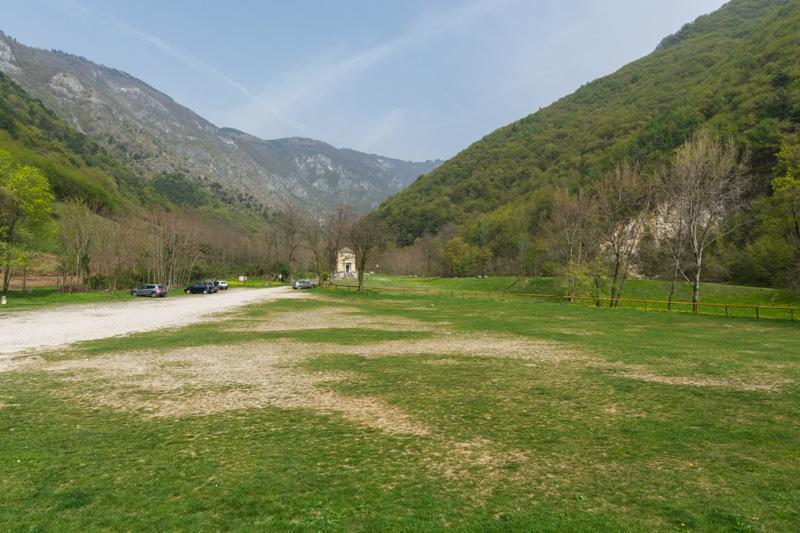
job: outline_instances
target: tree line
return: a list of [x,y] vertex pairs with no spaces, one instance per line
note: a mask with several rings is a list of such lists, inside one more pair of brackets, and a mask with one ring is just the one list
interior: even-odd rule
[[561,276],[568,296],[594,296],[599,304],[605,291],[610,292],[609,305],[618,306],[630,275],[671,280],[667,299],[672,303],[678,282],[690,282],[695,306],[700,302],[701,281],[732,279],[731,266],[751,272],[750,283],[797,287],[800,276],[800,146],[789,145],[780,150],[771,196],[750,195],[750,154],[703,128],[675,151],[665,166],[646,172],[634,161],[619,161],[597,182],[577,188],[543,187],[517,204],[458,227],[452,225],[417,239],[411,246],[399,247],[389,242],[381,219],[375,215],[361,216],[345,203],[330,213],[313,213],[293,204],[269,213],[260,223],[248,227],[183,208],[141,210],[111,215],[96,212],[84,199],[55,200],[46,180],[36,168],[15,163],[8,153],[0,152],[0,265],[4,294],[14,276],[25,275],[33,252],[44,250],[57,259],[58,284],[62,290],[117,289],[144,282],[159,282],[175,288],[202,277],[220,277],[239,272],[286,280],[297,275],[325,281],[336,268],[337,252],[347,246],[354,251],[361,289],[365,272],[377,268],[394,273],[452,276],[503,274]]
[[0,151],[0,267],[3,295],[7,295],[14,277],[25,280],[37,257],[46,256],[56,259],[53,271],[58,287],[64,292],[97,289],[120,289],[143,283],[161,283],[171,287],[181,287],[196,279],[227,276],[237,272],[266,276],[286,281],[297,275],[317,277],[321,283],[335,270],[338,250],[348,246],[355,252],[360,287],[368,261],[383,244],[384,235],[379,222],[360,215],[345,203],[329,214],[310,213],[296,205],[289,205],[248,226],[189,209],[134,209],[112,215],[98,212],[85,198],[71,198],[57,201],[50,184],[41,171],[34,167],[17,163],[7,151]]
[[630,275],[671,280],[667,300],[674,301],[677,283],[690,282],[695,308],[699,304],[702,280],[722,281],[745,278],[750,284],[800,287],[800,146],[789,146],[780,151],[770,197],[751,194],[754,181],[750,171],[750,153],[703,127],[674,152],[667,163],[645,173],[635,161],[616,161],[601,179],[579,188],[545,187],[514,204],[459,226],[446,226],[435,235],[425,234],[408,247],[389,247],[382,262],[397,273],[455,276],[500,274],[562,276],[567,296],[595,296],[599,305],[602,294],[608,291],[610,306],[617,306]]

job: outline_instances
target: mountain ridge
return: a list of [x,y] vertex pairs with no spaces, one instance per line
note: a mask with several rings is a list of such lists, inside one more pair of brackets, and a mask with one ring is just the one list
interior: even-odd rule
[[[121,70],[95,63],[85,58],[59,51],[29,47],[0,32],[0,69],[30,94],[41,101],[79,131],[88,135],[123,161],[132,171],[149,179],[165,174],[181,174],[204,185],[230,189],[233,193],[274,208],[297,202],[308,203],[310,208],[330,209],[344,200],[363,212],[374,208],[384,199],[409,183],[408,173],[424,174],[436,166],[438,162],[412,163],[351,150],[351,156],[335,163],[320,183],[311,181],[300,161],[293,167],[264,160],[265,149],[262,143],[272,143],[253,136],[248,136],[248,150],[235,146],[235,137],[249,135],[233,128],[218,127],[149,84]],[[368,160],[375,157],[391,161],[390,168],[376,174],[363,173],[370,165]],[[331,152],[323,141],[316,141],[328,157],[346,152]],[[364,160],[354,167],[352,154]],[[270,150],[275,151],[277,145],[271,144]]]

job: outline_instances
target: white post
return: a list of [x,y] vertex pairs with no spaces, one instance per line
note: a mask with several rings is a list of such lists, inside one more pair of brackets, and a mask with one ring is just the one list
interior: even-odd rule
[[0,305],[6,305],[7,303],[7,299],[6,295],[2,295],[1,297],[0,295]]

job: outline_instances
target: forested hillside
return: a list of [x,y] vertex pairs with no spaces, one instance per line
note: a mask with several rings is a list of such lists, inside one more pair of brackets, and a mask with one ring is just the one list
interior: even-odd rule
[[138,204],[153,201],[160,201],[142,179],[137,177],[86,136],[76,131],[37,101],[28,96],[23,90],[6,76],[0,72],[0,147],[10,151],[20,162],[39,168],[44,173],[59,199],[84,198],[98,211],[113,212],[127,201]]
[[800,2],[771,0],[734,0],[716,12],[702,17],[665,39],[654,52],[610,75],[592,82],[554,104],[486,136],[382,205],[378,214],[387,221],[398,244],[407,245],[427,233],[435,233],[452,223],[467,235],[477,219],[497,233],[500,226],[528,224],[535,233],[541,212],[547,210],[555,186],[574,188],[599,179],[617,160],[641,161],[644,172],[650,172],[667,161],[673,151],[703,124],[722,136],[732,136],[739,145],[752,151],[752,185],[750,195],[768,195],[778,150],[797,142],[800,114]]
[[85,133],[133,172],[148,180],[162,175],[177,176],[226,196],[230,204],[240,204],[251,210],[266,206],[274,209],[297,203],[330,212],[343,200],[364,212],[375,208],[383,200],[437,165],[438,161],[414,163],[343,149],[309,139],[282,139],[266,141],[230,128],[219,128],[157,89],[129,74],[68,53],[26,46],[0,31],[0,70],[78,131]]
[[177,283],[206,271],[222,270],[254,261],[259,249],[254,245],[270,222],[260,206],[249,207],[225,191],[202,186],[179,174],[162,174],[149,181],[135,174],[106,150],[59,118],[6,76],[0,72],[0,191],[0,270],[3,274],[3,287],[30,270],[57,277],[65,289],[127,285],[143,279],[157,278],[167,283]]

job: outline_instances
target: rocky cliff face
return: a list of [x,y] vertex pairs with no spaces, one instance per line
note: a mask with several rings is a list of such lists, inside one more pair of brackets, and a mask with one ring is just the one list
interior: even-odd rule
[[0,33],[0,70],[80,131],[89,135],[120,158],[135,172],[150,178],[163,173],[180,173],[207,185],[216,183],[238,195],[251,196],[264,205],[275,207],[294,201],[312,208],[328,209],[345,200],[361,210],[372,209],[388,196],[400,190],[418,176],[434,168],[439,162],[412,163],[336,148],[321,142],[307,139],[287,139],[267,141],[233,130],[219,128],[147,84],[125,73],[70,54],[27,47]]
[[303,138],[291,138],[272,140],[264,140],[233,129],[226,128],[219,131],[231,142],[270,173],[290,179],[296,189],[292,192],[294,196],[314,204],[326,204],[348,202],[358,209],[365,211],[375,208],[387,197],[403,189],[421,175],[427,173],[438,165],[438,161],[417,163],[388,158],[347,149],[338,149],[324,142]]

